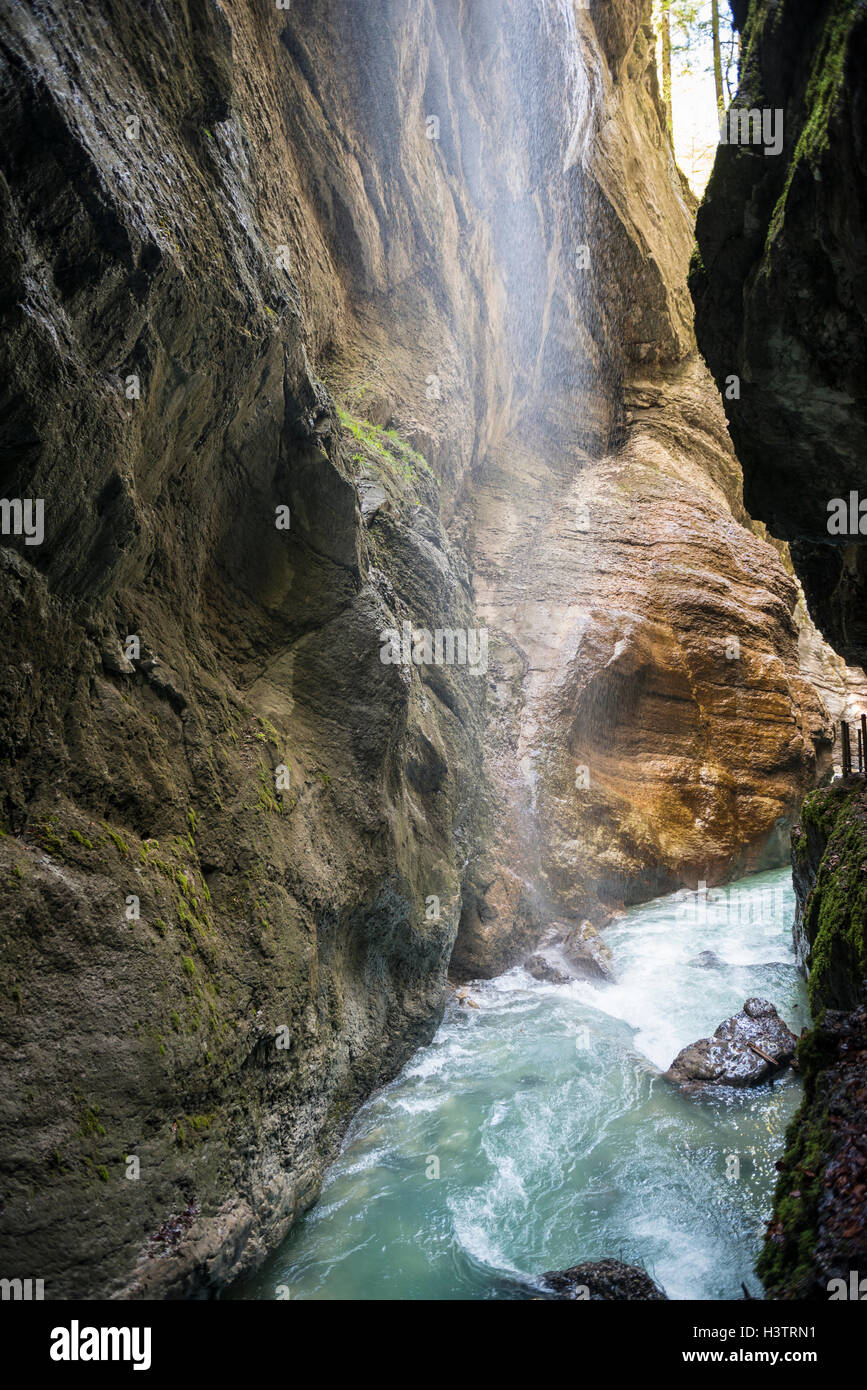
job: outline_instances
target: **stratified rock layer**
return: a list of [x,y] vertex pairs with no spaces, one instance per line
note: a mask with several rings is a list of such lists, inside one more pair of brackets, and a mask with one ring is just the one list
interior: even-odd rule
[[849,0],[738,0],[733,6],[743,30],[738,108],[782,112],[785,145],[777,156],[749,144],[721,146],[697,223],[697,249],[690,276],[699,345],[722,391],[738,376],[740,398],[727,389],[725,402],[734,444],[743,467],[747,508],[777,536],[788,541],[813,619],[831,644],[849,662],[864,666],[867,655],[867,512],[852,536],[829,535],[829,502],[856,494],[867,500],[867,144],[864,119],[867,65],[867,10]]
[[[738,377],[739,391],[726,390],[725,409],[744,474],[746,506],[789,546],[811,616],[840,657],[863,666],[867,655],[867,552],[858,505],[864,500],[867,447],[867,153],[864,116],[867,63],[867,7],[850,0],[732,0],[743,38],[738,108],[781,112],[785,142],[779,156],[745,145],[722,145],[697,223],[697,244],[690,275],[699,344],[721,390]],[[797,1053],[805,1084],[805,1100],[790,1128],[770,1225],[758,1268],[770,1297],[828,1299],[830,1282],[867,1265],[867,1182],[864,991],[867,974],[867,852],[863,782],[848,779],[807,798],[792,838],[792,861],[798,905],[795,938],[817,1022]],[[805,625],[801,637],[802,665],[838,719],[864,711],[863,672],[847,672],[833,661]],[[836,498],[854,506],[854,525],[834,534],[829,508]]]

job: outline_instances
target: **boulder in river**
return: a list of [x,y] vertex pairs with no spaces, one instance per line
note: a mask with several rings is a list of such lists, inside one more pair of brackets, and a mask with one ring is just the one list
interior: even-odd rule
[[590,922],[586,920],[577,925],[552,924],[552,937],[558,949],[573,972],[581,977],[613,981],[612,954],[597,930]]
[[794,1053],[797,1039],[780,1017],[772,1004],[761,998],[746,999],[742,1010],[722,1023],[711,1038],[705,1038],[682,1049],[664,1075],[687,1092],[694,1092],[709,1086],[749,1087],[758,1085],[775,1075],[790,1061]]
[[525,970],[535,978],[540,981],[557,984],[568,983],[576,977],[550,960],[542,953],[536,953],[527,959],[524,965]]
[[688,961],[688,965],[695,968],[708,969],[720,969],[725,968],[726,963],[713,950],[704,950],[697,956]]
[[564,1271],[546,1273],[542,1277],[545,1284],[559,1298],[592,1301],[667,1301],[667,1296],[644,1269],[613,1259],[582,1263]]

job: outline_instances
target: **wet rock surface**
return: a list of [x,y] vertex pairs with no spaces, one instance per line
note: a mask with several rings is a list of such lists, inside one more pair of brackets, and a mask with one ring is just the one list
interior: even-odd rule
[[708,949],[701,952],[695,957],[687,962],[690,967],[699,969],[710,970],[717,970],[726,968],[726,962],[713,951]]
[[536,953],[526,960],[523,967],[535,978],[546,983],[561,984],[568,983],[575,979],[575,975],[541,953]]
[[861,779],[849,778],[810,794],[792,837],[792,863],[797,902],[796,940],[817,1021],[798,1044],[797,1059],[804,1081],[804,1099],[787,1132],[771,1218],[757,1268],[770,1298],[827,1300],[841,1289],[851,1298],[850,1272],[867,1270],[867,1003],[864,996],[867,985],[867,792]]
[[542,1277],[546,1286],[560,1298],[593,1301],[664,1301],[668,1296],[644,1269],[612,1259],[579,1264],[565,1271],[547,1273]]
[[541,937],[538,950],[524,961],[524,968],[536,978],[552,983],[566,983],[577,978],[603,982],[613,982],[612,953],[595,927],[588,921],[575,924],[557,922],[549,923]]
[[739,144],[721,145],[696,225],[697,251],[690,274],[699,344],[722,392],[733,375],[740,379],[740,395],[724,403],[743,470],[747,508],[789,544],[816,625],[841,656],[860,667],[867,663],[867,547],[856,510],[854,533],[831,535],[829,505],[833,499],[865,498],[864,459],[867,452],[867,309],[862,289],[867,268],[867,159],[863,115],[867,66],[867,15],[862,5],[823,0],[787,0],[784,5],[737,0],[733,8],[742,28],[742,69],[736,107],[782,112],[785,144],[776,157]]
[[[616,331],[622,392],[596,391],[583,436],[576,440],[557,376],[536,375],[534,401],[515,411],[493,437],[475,496],[474,561],[479,608],[492,630],[492,684],[487,731],[490,764],[501,809],[494,844],[501,862],[515,868],[528,821],[538,826],[535,861],[524,866],[564,912],[601,924],[606,907],[644,900],[682,885],[783,864],[799,802],[829,764],[830,728],[826,711],[799,669],[797,594],[788,559],[744,510],[741,477],[715,384],[697,354],[680,294],[692,246],[692,208],[668,159],[646,29],[630,30],[623,12],[609,22],[610,4],[578,11],[583,34],[588,14],[605,37],[604,55],[586,48],[594,88],[615,112],[584,146],[583,166],[602,194],[610,253],[617,258],[638,317],[625,313]],[[580,300],[551,295],[559,343],[569,335],[560,313],[586,325],[585,347],[608,376],[609,368]],[[642,185],[624,200],[640,166]],[[557,361],[558,340],[544,348]]]
[[763,999],[752,998],[745,1001],[743,1009],[720,1025],[711,1038],[705,1038],[681,1050],[664,1077],[688,1092],[697,1092],[709,1086],[750,1087],[759,1085],[777,1075],[794,1055],[797,1039],[780,1017],[772,1004]]
[[[381,631],[403,625],[464,630],[476,627],[465,544],[446,530],[474,416],[470,347],[479,297],[452,281],[441,297],[464,339],[451,339],[442,313],[425,347],[426,293],[406,280],[420,246],[457,238],[455,204],[438,206],[435,180],[398,178],[388,132],[402,128],[405,110],[383,117],[377,95],[398,92],[398,69],[423,84],[418,51],[439,44],[433,7],[419,3],[415,18],[432,20],[427,38],[365,17],[368,6],[318,5],[67,6],[4,4],[0,24],[2,335],[4,495],[45,499],[45,543],[35,548],[4,534],[0,554],[2,817],[3,936],[0,1267],[5,1276],[43,1275],[51,1297],[205,1295],[255,1267],[309,1204],[354,1110],[436,1031],[485,787],[481,738],[486,678],[460,666],[383,665]],[[467,405],[453,413],[453,469],[435,468],[407,442],[416,437],[437,466],[438,446],[405,415],[398,430],[352,437],[323,381],[329,343],[358,383],[373,375],[358,356],[357,293],[404,295],[391,357],[421,390],[436,365]],[[406,160],[436,180],[423,119]],[[400,263],[386,264],[382,232],[405,227]],[[126,1181],[125,1153],[139,1156],[143,1180]],[[371,412],[390,421],[387,388]]]
[[805,1077],[805,1099],[787,1134],[787,1152],[777,1165],[780,1177],[758,1269],[769,1297],[830,1300],[831,1296],[851,1298],[851,1271],[859,1271],[858,1284],[867,1265],[867,1137],[863,1121],[867,1112],[867,1003],[852,1012],[828,1010],[797,1051]]
[[572,927],[565,927],[559,924],[552,924],[553,944],[572,971],[579,976],[607,981],[613,980],[612,953],[595,927],[588,920]]

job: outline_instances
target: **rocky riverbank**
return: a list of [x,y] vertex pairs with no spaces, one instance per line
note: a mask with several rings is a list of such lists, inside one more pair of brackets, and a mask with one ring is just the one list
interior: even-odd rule
[[788,1132],[772,1216],[758,1268],[770,1298],[828,1300],[836,1287],[849,1288],[851,1271],[867,1271],[867,1138],[863,1124],[867,1109],[867,788],[862,778],[852,778],[808,796],[792,840],[793,872],[798,904],[796,932],[808,979],[815,1024],[797,1046],[797,1061],[804,1079],[805,1099]]

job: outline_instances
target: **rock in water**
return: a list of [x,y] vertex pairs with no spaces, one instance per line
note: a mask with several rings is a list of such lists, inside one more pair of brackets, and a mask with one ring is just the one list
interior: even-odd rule
[[559,1298],[593,1301],[667,1301],[667,1295],[643,1269],[610,1258],[601,1261],[587,1262],[561,1272],[548,1272],[542,1276],[544,1282]]
[[690,959],[688,965],[695,968],[708,969],[718,969],[725,968],[725,962],[713,950],[706,950],[699,953],[697,957]]
[[579,974],[587,977],[613,981],[612,954],[594,926],[586,920],[575,927],[563,929],[564,933],[558,941],[559,948],[569,965]]
[[549,960],[542,953],[536,953],[524,963],[525,970],[538,980],[545,982],[559,984],[570,982],[575,977]]
[[776,1074],[793,1057],[797,1039],[779,1016],[774,1006],[764,999],[750,998],[745,1003],[742,1011],[723,1022],[711,1038],[705,1038],[685,1048],[678,1054],[665,1076],[689,1093],[711,1085],[723,1085],[742,1088],[758,1085]]

